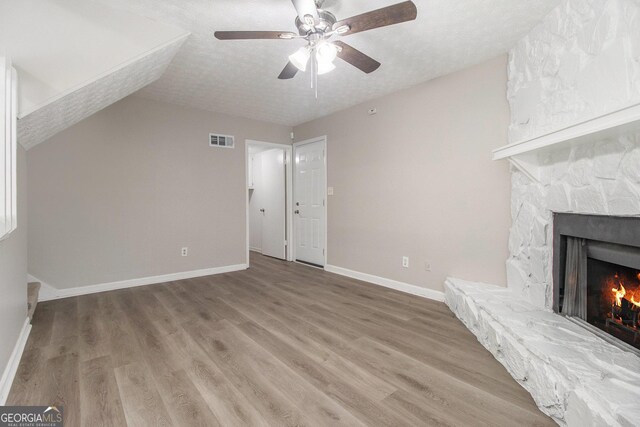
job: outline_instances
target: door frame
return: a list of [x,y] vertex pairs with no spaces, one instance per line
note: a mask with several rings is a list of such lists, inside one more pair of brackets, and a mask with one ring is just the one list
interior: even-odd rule
[[[328,208],[329,202],[327,194],[328,172],[328,152],[327,135],[321,136],[293,143],[293,155],[292,160],[295,159],[296,149],[301,146],[312,143],[321,142],[324,144],[324,181],[323,185],[324,199],[324,213],[325,217],[324,232],[324,264],[323,269],[326,269],[328,256]],[[293,213],[294,207],[292,198],[291,216],[292,222],[291,247],[292,261],[296,262],[296,251],[295,230]],[[292,173],[295,174],[295,161],[292,161],[293,165],[292,169]],[[295,180],[292,176],[292,181],[295,182]],[[301,263],[308,266],[310,264]]]
[[246,222],[245,226],[246,240],[246,261],[247,269],[250,265],[250,227],[249,204],[249,146],[258,146],[284,150],[285,154],[285,164],[286,178],[285,187],[286,195],[285,218],[285,229],[287,234],[285,251],[286,261],[293,261],[293,255],[292,245],[293,225],[292,217],[293,211],[293,194],[292,157],[293,149],[292,145],[284,143],[274,143],[262,141],[245,139],[245,183],[244,187],[245,195],[245,212]]

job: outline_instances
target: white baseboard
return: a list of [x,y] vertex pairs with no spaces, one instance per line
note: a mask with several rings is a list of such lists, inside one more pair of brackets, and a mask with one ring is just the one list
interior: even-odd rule
[[249,247],[250,251],[259,252],[257,253],[262,253],[262,249],[261,248],[253,247],[249,246],[251,247]]
[[0,380],[0,406],[5,405],[7,399],[14,379],[17,372],[22,355],[31,329],[30,319],[26,318],[19,336]]
[[444,302],[445,296],[443,292],[425,288],[398,281],[369,274],[351,270],[344,268],[331,265],[326,265],[325,270],[329,272],[356,279],[410,294],[437,301]]
[[28,275],[29,282],[40,282],[41,286],[39,296],[39,301],[45,301],[102,292],[134,287],[162,283],[212,275],[244,270],[248,268],[247,264],[232,265],[168,274],[127,280],[107,283],[75,287],[73,288],[59,289],[32,275]]

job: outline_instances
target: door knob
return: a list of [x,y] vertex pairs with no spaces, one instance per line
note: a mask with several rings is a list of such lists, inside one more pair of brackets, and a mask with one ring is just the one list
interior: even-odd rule
[[300,203],[298,202],[296,202],[296,206],[299,206]]
[[261,211],[260,212],[264,213],[265,211],[265,209],[263,208],[259,210]]
[[295,214],[299,214],[301,212],[299,210],[295,210],[294,212]]

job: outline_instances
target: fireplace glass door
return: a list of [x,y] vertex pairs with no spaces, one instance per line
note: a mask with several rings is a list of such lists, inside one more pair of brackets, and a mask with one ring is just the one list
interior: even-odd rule
[[554,213],[553,244],[553,310],[569,318],[614,345],[624,350],[640,354],[640,217],[626,217]]
[[592,325],[639,349],[640,349],[640,327],[639,323],[640,305],[640,270],[605,261],[588,258],[587,267],[587,315],[585,320]]

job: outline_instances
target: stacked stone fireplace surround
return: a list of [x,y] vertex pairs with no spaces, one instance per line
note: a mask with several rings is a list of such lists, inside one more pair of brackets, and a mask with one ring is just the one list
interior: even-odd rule
[[[561,425],[640,425],[640,358],[609,344],[567,319],[552,312],[552,260],[553,212],[562,212],[622,216],[640,216],[640,131],[585,143],[562,146],[539,155],[540,174],[537,180],[513,166],[511,203],[512,225],[509,242],[510,257],[507,261],[508,289],[451,279],[446,284],[446,301],[456,314],[522,385],[530,391],[539,407]],[[508,93],[511,110],[510,138],[512,142],[533,138],[640,103],[640,0],[565,0],[510,52]]]

